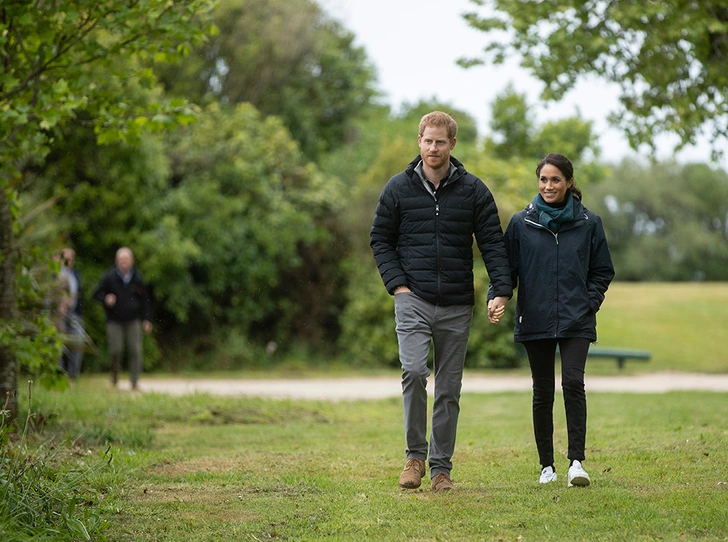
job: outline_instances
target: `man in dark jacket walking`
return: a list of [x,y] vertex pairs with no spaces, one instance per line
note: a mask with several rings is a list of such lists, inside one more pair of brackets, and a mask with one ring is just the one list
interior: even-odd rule
[[[498,322],[512,293],[508,261],[496,204],[491,193],[482,181],[466,171],[462,164],[449,154],[456,144],[457,124],[449,115],[437,111],[425,115],[420,122],[418,140],[420,153],[403,172],[391,178],[380,195],[371,231],[370,242],[378,268],[387,291],[394,296],[395,319],[401,365],[407,462],[399,480],[400,487],[410,489],[419,487],[426,471],[425,462],[428,457],[433,491],[454,490],[450,475],[456,436],[464,362],[475,300],[473,278],[473,234],[490,277],[491,299],[487,305],[490,322]],[[427,378],[430,374],[427,363],[431,342],[434,350],[435,391],[429,450],[427,436]]]
[[134,257],[132,251],[125,246],[116,251],[115,266],[106,272],[96,287],[93,297],[104,305],[106,316],[106,324],[111,362],[111,383],[117,385],[119,371],[121,367],[125,341],[128,346],[131,388],[137,390],[139,376],[143,368],[142,345],[142,328],[146,334],[151,331],[150,305],[147,290],[141,275],[134,267]]

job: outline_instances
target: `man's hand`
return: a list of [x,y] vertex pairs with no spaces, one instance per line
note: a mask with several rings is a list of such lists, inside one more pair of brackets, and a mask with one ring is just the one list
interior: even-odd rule
[[152,330],[153,326],[151,322],[147,320],[144,320],[142,326],[143,324],[143,329],[145,333],[149,334]]
[[404,293],[411,292],[411,290],[406,286],[399,286],[394,290],[393,294],[396,295],[400,293]]
[[116,302],[116,297],[114,294],[110,293],[105,296],[104,301],[105,305],[110,308],[114,307],[114,306]]
[[505,312],[505,308],[508,301],[508,298],[504,296],[496,297],[488,302],[488,317],[490,322],[494,324],[498,324],[501,318]]

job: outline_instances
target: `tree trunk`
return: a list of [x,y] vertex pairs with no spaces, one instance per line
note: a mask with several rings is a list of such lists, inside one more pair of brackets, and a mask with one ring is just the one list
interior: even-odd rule
[[[9,201],[5,190],[0,190],[0,325],[7,325],[6,323],[17,318],[16,279],[16,269],[17,253],[15,249],[12,214]],[[7,408],[10,412],[10,422],[14,423],[17,418],[17,367],[13,349],[7,346],[0,345],[0,408],[7,403]]]

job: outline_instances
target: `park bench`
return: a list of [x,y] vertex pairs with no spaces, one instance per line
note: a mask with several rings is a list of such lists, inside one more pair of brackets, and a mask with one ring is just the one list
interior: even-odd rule
[[650,360],[651,354],[649,351],[623,348],[614,348],[591,345],[588,353],[588,357],[593,358],[597,358],[616,359],[619,369],[623,369],[625,363],[628,359],[633,360],[646,362]]
[[[627,360],[633,360],[645,362],[651,360],[651,352],[644,350],[596,346],[591,344],[588,353],[588,357],[602,359],[614,359],[617,363],[619,369],[623,369]],[[518,344],[519,349],[525,356],[525,350],[521,344]],[[557,345],[556,354],[558,357],[560,353]]]

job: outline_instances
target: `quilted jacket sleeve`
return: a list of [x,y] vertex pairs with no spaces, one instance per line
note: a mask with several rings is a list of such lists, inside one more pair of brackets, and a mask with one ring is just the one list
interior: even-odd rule
[[494,198],[484,183],[478,182],[476,192],[475,222],[474,227],[476,241],[486,267],[490,281],[488,296],[490,298],[500,296],[512,297],[513,291],[511,281],[510,268],[498,212]]
[[394,193],[394,177],[385,187],[380,196],[376,209],[370,234],[370,243],[377,266],[387,291],[392,294],[398,286],[407,286],[407,279],[400,262],[398,251],[399,225],[399,208]]

